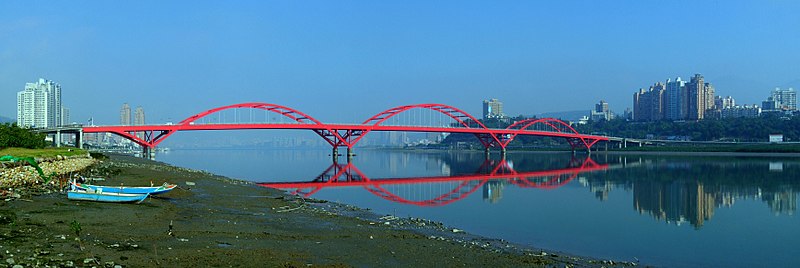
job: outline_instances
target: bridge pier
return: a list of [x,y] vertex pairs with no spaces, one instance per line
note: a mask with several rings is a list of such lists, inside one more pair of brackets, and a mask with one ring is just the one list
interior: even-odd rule
[[331,152],[332,160],[335,162],[339,161],[338,160],[338,155],[339,157],[338,151],[338,147],[335,147],[335,145],[332,149],[332,154]]
[[490,149],[489,147],[485,147],[484,150],[484,154],[486,159],[490,159]]
[[61,131],[59,130],[57,130],[53,140],[54,140],[54,147],[61,147]]
[[145,158],[151,160],[155,160],[155,151],[153,146],[153,148],[146,146],[142,146],[142,158]]
[[80,148],[78,149],[83,149],[83,129],[79,129],[78,133],[76,133],[76,140],[75,138],[76,143],[76,147]]
[[502,147],[501,150],[501,159],[505,159],[507,154],[507,149],[504,147]]
[[352,159],[355,155],[355,154],[352,147],[348,147],[347,150],[346,155],[347,153],[347,159],[348,163],[352,161]]

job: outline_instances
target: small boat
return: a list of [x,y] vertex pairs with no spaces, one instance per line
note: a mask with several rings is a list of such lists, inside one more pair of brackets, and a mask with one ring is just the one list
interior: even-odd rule
[[178,185],[165,183],[161,186],[147,187],[136,187],[114,186],[103,186],[87,184],[83,183],[71,182],[75,188],[80,190],[93,191],[100,191],[108,193],[114,193],[137,194],[143,194],[156,195],[165,193],[175,189]]
[[68,191],[67,194],[69,200],[95,201],[102,202],[125,203],[139,203],[148,197],[148,194],[133,194],[117,193],[113,193],[98,191],[93,191],[91,190],[87,191],[73,188]]

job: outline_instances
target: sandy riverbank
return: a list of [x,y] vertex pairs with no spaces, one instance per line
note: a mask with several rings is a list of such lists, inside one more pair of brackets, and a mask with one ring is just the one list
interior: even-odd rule
[[[379,216],[353,207],[297,198],[276,190],[256,186],[249,183],[132,157],[113,156],[89,168],[93,173],[112,174],[111,178],[101,183],[108,185],[146,185],[168,181],[181,186],[163,197],[149,198],[140,204],[112,204],[68,201],[64,193],[58,192],[0,201],[0,260],[3,264],[28,266],[189,267],[226,266],[257,267],[304,267],[309,266],[356,267],[464,267],[609,266],[609,262],[569,256],[516,247],[505,242],[472,236],[440,224],[418,219],[399,219]],[[613,263],[617,265],[633,265],[628,263]]]

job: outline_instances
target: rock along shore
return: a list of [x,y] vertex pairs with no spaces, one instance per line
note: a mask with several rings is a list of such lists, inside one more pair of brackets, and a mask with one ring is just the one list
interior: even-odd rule
[[[101,161],[85,158],[68,159],[46,163],[48,172],[108,177],[96,183],[106,185],[146,185],[168,182],[178,184],[179,188],[163,196],[149,198],[140,204],[114,204],[68,201],[63,191],[40,191],[17,198],[0,199],[0,265],[19,267],[193,267],[223,266],[244,267],[410,267],[588,267],[633,266],[637,264],[598,260],[518,247],[503,241],[473,236],[460,230],[422,219],[375,215],[367,211],[350,206],[294,197],[277,190],[260,187],[251,183],[132,157],[113,155]],[[20,184],[13,179],[2,186],[5,191],[26,192],[21,188],[37,186],[35,177]],[[4,179],[31,172],[13,167],[0,169]]]

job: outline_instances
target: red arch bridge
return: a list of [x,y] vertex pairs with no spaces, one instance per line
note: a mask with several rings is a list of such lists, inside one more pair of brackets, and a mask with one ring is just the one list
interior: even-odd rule
[[[339,147],[347,147],[348,155],[352,155],[352,148],[369,133],[385,131],[442,133],[462,133],[473,134],[488,152],[490,148],[498,148],[504,152],[508,144],[518,135],[524,135],[561,138],[566,139],[573,150],[580,149],[590,150],[593,145],[599,141],[608,141],[608,137],[582,134],[563,121],[551,118],[531,119],[516,122],[504,129],[488,128],[474,117],[460,109],[442,104],[422,104],[398,106],[379,113],[367,119],[360,124],[326,124],[298,110],[281,105],[265,103],[242,103],[211,109],[189,117],[176,124],[127,126],[82,126],[82,133],[114,133],[130,140],[143,147],[145,152],[149,152],[168,137],[180,131],[219,130],[274,129],[311,130],[317,134],[333,147],[335,156]],[[234,111],[234,118],[250,117],[249,123],[238,119],[226,121],[222,118],[222,113]],[[263,112],[264,121],[253,121],[254,110],[257,118]],[[237,112],[244,109],[249,112]],[[274,117],[279,117],[279,123]]]
[[[598,164],[589,157],[583,160],[573,158],[565,168],[525,172],[516,172],[512,164],[504,159],[498,161],[487,159],[476,173],[464,175],[396,178],[380,178],[370,179],[352,163],[342,164],[335,162],[314,180],[309,182],[264,182],[257,185],[272,188],[290,190],[292,194],[308,197],[325,188],[361,186],[374,195],[393,202],[421,206],[443,206],[463,199],[493,182],[506,182],[521,188],[536,188],[548,190],[560,187],[568,183],[582,173],[605,170],[609,168],[609,164]],[[434,190],[417,187],[413,190],[399,189],[390,189],[390,187],[405,185],[433,185]]]

